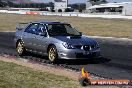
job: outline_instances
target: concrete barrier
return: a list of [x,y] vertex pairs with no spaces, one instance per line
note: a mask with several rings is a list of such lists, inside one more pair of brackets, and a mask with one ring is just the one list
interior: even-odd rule
[[0,13],[6,13],[8,11],[6,10],[0,10]]
[[97,18],[104,18],[111,19],[109,18],[118,19],[132,19],[132,16],[117,15],[104,15],[106,14],[102,15],[95,15],[91,14],[93,15],[84,13],[71,12],[67,13],[62,13],[48,12],[36,11],[38,12],[32,11],[27,11],[29,12],[25,11],[12,11],[4,10],[0,10],[0,13],[7,13],[18,14],[22,14],[35,15],[44,15],[57,16],[70,16],[83,17]]

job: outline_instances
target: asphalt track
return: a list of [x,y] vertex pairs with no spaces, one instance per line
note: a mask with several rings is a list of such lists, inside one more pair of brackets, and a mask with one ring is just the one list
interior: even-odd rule
[[[95,39],[100,43],[101,49],[101,53],[103,57],[104,58],[89,60],[61,60],[58,64],[62,65],[69,68],[76,69],[82,69],[80,68],[85,67],[89,72],[100,75],[100,76],[107,77],[115,79],[128,79],[132,80],[132,41],[122,41],[107,39]],[[3,53],[9,54],[12,55],[17,55],[17,52],[16,54],[13,38],[14,40],[14,33],[12,32],[0,32],[0,54]],[[30,55],[26,57],[39,58],[40,58],[44,60],[48,60],[46,59],[48,58],[35,55],[30,54]]]

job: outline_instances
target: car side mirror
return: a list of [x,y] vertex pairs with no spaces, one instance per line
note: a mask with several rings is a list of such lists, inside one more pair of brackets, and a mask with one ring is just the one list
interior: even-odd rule
[[82,32],[79,32],[81,36],[82,36]]
[[23,28],[18,28],[18,30],[23,30]]
[[16,30],[23,30],[23,28],[16,27]]

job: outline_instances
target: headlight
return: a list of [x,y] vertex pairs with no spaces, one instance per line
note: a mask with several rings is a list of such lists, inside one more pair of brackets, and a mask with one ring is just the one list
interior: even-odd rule
[[63,46],[68,49],[75,49],[75,48],[72,44],[62,43]]

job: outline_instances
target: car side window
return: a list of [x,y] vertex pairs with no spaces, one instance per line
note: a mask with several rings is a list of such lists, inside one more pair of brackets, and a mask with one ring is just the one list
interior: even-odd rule
[[34,23],[30,25],[28,25],[30,26],[26,28],[25,32],[33,34],[35,34],[38,27],[38,23]]
[[43,34],[41,33],[46,32],[45,26],[43,24],[39,24],[38,28],[36,30],[36,35]]

